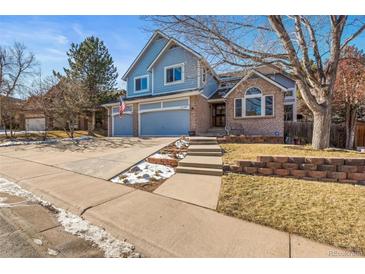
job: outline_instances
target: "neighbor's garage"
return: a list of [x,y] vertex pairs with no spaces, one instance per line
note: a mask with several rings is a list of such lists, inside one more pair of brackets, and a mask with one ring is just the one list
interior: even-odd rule
[[26,118],[25,121],[25,127],[27,131],[44,131],[46,123],[45,122],[45,118]]
[[185,99],[173,100],[169,100],[150,103],[140,104],[139,108],[140,136],[170,136],[187,135],[190,127],[189,99],[187,98]]
[[119,107],[114,107],[112,110],[112,136],[133,136],[133,125],[132,106],[127,105],[124,113],[120,116],[119,113]]

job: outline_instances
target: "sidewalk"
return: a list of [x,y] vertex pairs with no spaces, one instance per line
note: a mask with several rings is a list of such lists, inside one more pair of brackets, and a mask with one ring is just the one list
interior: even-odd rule
[[101,226],[118,238],[127,240],[135,245],[137,250],[148,257],[302,257],[327,257],[330,252],[342,250],[315,242],[266,227],[220,214],[212,210],[173,199],[156,194],[141,191],[121,185],[117,185],[104,180],[24,160],[17,160],[1,156],[0,176],[9,179],[58,207],[62,207],[82,216],[91,222]]

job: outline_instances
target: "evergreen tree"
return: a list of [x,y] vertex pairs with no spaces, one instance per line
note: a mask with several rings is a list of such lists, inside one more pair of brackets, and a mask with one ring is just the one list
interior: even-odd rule
[[109,52],[103,41],[96,37],[92,36],[86,38],[82,43],[78,44],[72,43],[71,47],[67,53],[69,68],[63,68],[67,77],[80,81],[90,96],[91,101],[94,106],[105,102],[115,95],[116,85],[116,81],[118,77],[117,69]]

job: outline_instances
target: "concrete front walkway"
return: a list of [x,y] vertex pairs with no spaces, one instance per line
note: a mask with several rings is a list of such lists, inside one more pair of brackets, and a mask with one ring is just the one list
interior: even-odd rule
[[[130,138],[109,138],[97,139],[80,144],[66,143],[67,144],[41,145],[28,145],[0,148],[0,155],[15,159],[21,159],[36,163],[40,163],[51,167],[55,167],[77,173],[108,180],[140,161],[176,140],[178,138],[148,138],[150,139]],[[10,159],[3,162],[0,170],[11,166]]]
[[117,185],[105,180],[42,164],[14,158],[10,155],[0,157],[0,176],[9,179],[58,207],[62,207],[82,216],[91,222],[104,228],[118,238],[127,240],[135,245],[138,251],[148,257],[291,257],[295,256],[318,257],[328,257],[330,251],[343,251],[336,248],[318,243],[280,231],[220,214],[212,210],[152,193],[145,192],[121,185]]

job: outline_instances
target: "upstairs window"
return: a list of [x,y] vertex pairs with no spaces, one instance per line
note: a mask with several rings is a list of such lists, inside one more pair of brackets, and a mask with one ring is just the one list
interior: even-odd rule
[[135,77],[134,80],[134,89],[136,92],[140,92],[147,91],[148,89],[148,75],[144,75],[144,76]]
[[170,67],[165,67],[165,85],[170,84],[174,84],[183,82],[184,76],[184,65],[182,64],[176,64],[178,65],[168,66]]

